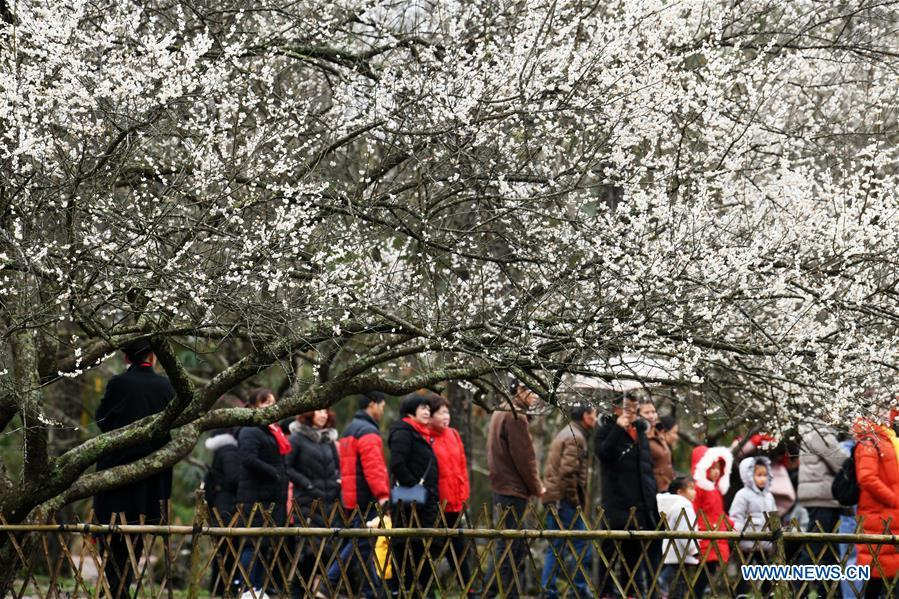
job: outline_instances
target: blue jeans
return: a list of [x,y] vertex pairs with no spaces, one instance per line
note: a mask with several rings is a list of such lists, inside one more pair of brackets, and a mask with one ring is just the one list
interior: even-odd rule
[[[559,596],[556,581],[559,568],[557,564],[561,563],[564,570],[565,578],[571,581],[578,597],[587,598],[593,595],[586,580],[585,571],[589,573],[592,563],[592,549],[585,539],[570,540],[557,538],[550,541],[550,545],[547,549],[541,577],[541,585],[545,598],[552,599]],[[586,530],[585,523],[578,513],[575,506],[564,500],[558,503],[556,510],[558,517],[550,509],[546,516],[546,530]],[[573,548],[574,554],[570,553]]]
[[661,569],[658,579],[658,591],[664,596],[668,595],[671,584],[678,570],[678,564],[664,564]]
[[[343,570],[348,574],[353,571],[356,560],[360,559],[362,563],[356,567],[361,567],[360,573],[361,582],[360,595],[364,597],[375,597],[375,592],[370,582],[379,580],[374,564],[372,540],[365,538],[345,539],[335,560],[328,569],[327,575],[328,583],[334,593],[341,583],[341,564],[343,564]],[[356,514],[350,524],[350,528],[364,528],[366,522],[377,516],[376,508],[370,507],[362,517]]]
[[[240,556],[240,563],[244,570],[248,573],[249,577],[248,583],[256,590],[261,590],[264,584],[265,572],[262,563],[262,558],[257,554],[261,551],[257,544],[259,539],[248,538],[248,541],[242,550]],[[242,578],[241,570],[237,570],[236,576]],[[240,584],[240,580],[236,580],[235,584]],[[252,542],[257,540],[257,543]]]
[[[857,581],[841,581],[840,586],[843,599],[853,599],[863,596],[863,591],[864,583]],[[845,558],[845,565],[855,565],[857,557],[856,554],[856,545],[853,543],[841,543],[839,546],[841,559]],[[857,532],[858,524],[854,516],[842,515],[840,519],[839,533],[853,534]]]

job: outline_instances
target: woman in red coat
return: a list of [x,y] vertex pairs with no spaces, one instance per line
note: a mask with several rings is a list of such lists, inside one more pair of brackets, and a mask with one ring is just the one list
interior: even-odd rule
[[[857,423],[855,430],[858,440],[854,453],[857,479],[860,491],[857,515],[862,522],[863,532],[867,534],[896,534],[899,529],[899,443],[892,428],[864,420]],[[899,570],[899,554],[894,544],[875,545],[857,544],[857,565],[871,565],[870,572],[871,578],[866,586],[865,597],[877,597],[883,590],[883,579],[894,578]],[[874,550],[876,557],[871,555]]]
[[[725,447],[696,446],[692,453],[692,475],[695,481],[696,494],[693,503],[696,512],[697,530],[732,530],[733,523],[724,509],[723,497],[728,491],[733,459],[732,451]],[[700,543],[700,550],[704,564],[701,570],[701,574],[694,589],[695,595],[700,598],[708,582],[708,577],[713,575],[720,564],[726,564],[730,555],[728,540],[711,541],[703,539]]]
[[[450,426],[450,416],[448,400],[433,393],[430,397],[431,420],[430,425],[434,441],[432,447],[437,459],[439,500],[444,512],[447,528],[461,526],[465,506],[470,494],[470,490],[465,449],[458,431]],[[469,584],[473,584],[468,559],[469,555],[474,555],[474,549],[466,538],[454,537],[445,554],[452,568],[458,575],[463,589],[469,588]],[[438,520],[438,527],[442,525]]]

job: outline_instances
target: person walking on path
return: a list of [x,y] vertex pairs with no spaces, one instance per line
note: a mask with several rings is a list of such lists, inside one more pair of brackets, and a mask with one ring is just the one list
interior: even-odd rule
[[337,434],[334,428],[335,414],[326,408],[302,414],[289,427],[291,433],[289,439],[292,449],[287,465],[287,475],[293,486],[293,501],[297,507],[299,516],[303,519],[314,519],[312,526],[326,525],[324,516],[330,513],[333,506],[340,498],[341,485],[339,457],[336,443]]
[[[595,407],[580,405],[570,410],[570,421],[554,438],[549,448],[544,471],[545,491],[541,499],[547,509],[546,530],[587,530],[582,515],[587,506],[588,456],[587,438],[597,423]],[[559,596],[556,581],[560,567],[565,568],[566,580],[572,580],[576,597],[581,599],[594,597],[585,574],[591,570],[592,554],[589,543],[586,539],[575,539],[569,544],[562,538],[551,540],[546,550],[541,579],[542,595],[547,599],[554,599]],[[575,562],[570,569],[566,563],[569,556]],[[569,547],[573,549],[574,556],[569,555]]]
[[[696,575],[696,569],[699,563],[699,547],[694,539],[664,539],[662,545],[663,565],[659,580],[659,591],[669,599],[682,599],[687,596],[688,580],[693,580]],[[674,479],[666,492],[657,494],[657,500],[660,516],[664,515],[668,530],[689,532],[696,530],[696,515],[692,503],[695,497],[695,484],[691,476],[681,476]]]
[[[229,526],[236,507],[237,492],[240,478],[241,460],[237,439],[238,427],[215,430],[203,445],[207,450],[212,452],[212,461],[204,479],[205,498],[209,509],[210,521],[213,526]],[[210,591],[213,596],[226,594],[231,582],[235,569],[233,553],[225,543],[217,544],[216,554],[211,563]],[[223,408],[244,407],[244,403],[234,396],[222,396],[213,409]]]
[[[371,520],[378,516],[378,506],[384,506],[389,497],[389,482],[379,426],[386,403],[386,395],[376,391],[370,391],[360,396],[358,410],[338,441],[341,487],[341,498],[344,509],[353,515],[350,522],[351,527],[362,528]],[[327,573],[328,593],[321,592],[327,596],[335,594],[343,578],[355,570],[360,573],[361,583],[360,596],[374,597],[372,583],[378,580],[372,564],[373,542],[366,538],[356,540],[347,538],[342,545],[337,558],[331,565]],[[357,569],[357,557],[362,567]]]
[[[291,450],[290,444],[277,422],[267,425],[241,427],[238,436],[238,447],[241,458],[241,471],[237,494],[237,502],[241,519],[248,527],[281,526],[286,525],[287,479],[285,457]],[[276,584],[283,586],[286,581],[275,581],[266,575],[265,563],[272,563],[270,553],[273,545],[270,539],[263,537],[256,539],[248,539],[240,553],[240,563],[249,580],[235,580],[236,585],[252,587],[252,593],[247,589],[246,596],[262,597],[267,586]],[[260,409],[273,405],[277,400],[271,389],[259,388],[250,393],[247,408]]]
[[[776,512],[776,503],[770,488],[772,479],[770,458],[762,456],[744,458],[738,465],[743,485],[735,495],[729,510],[729,515],[733,522],[735,531],[741,532],[758,532],[768,530],[768,516]],[[741,552],[740,561],[744,564],[764,564],[770,562],[774,548],[773,542],[764,540],[741,540],[738,545]],[[741,580],[737,586],[737,594],[746,593],[750,588],[749,581]],[[766,581],[761,584],[761,591],[764,596],[770,591],[770,582]]]
[[[638,403],[633,397],[618,395],[613,406],[613,413],[604,417],[596,436],[596,454],[601,467],[602,506],[606,526],[612,530],[657,530],[659,521],[656,499],[657,490],[647,436],[649,421],[638,417]],[[626,593],[648,594],[661,559],[661,542],[652,542],[645,546],[646,558],[644,558],[644,545],[639,541],[623,540],[619,542],[603,541],[603,553],[611,557],[608,569],[600,568],[600,590],[603,595],[611,594],[613,586],[610,576],[622,565],[625,576],[619,578]],[[634,573],[634,577],[627,576],[625,571]]]
[[[893,428],[895,413],[890,412],[888,425],[870,420],[861,420],[854,427],[857,439],[854,454],[857,480],[860,492],[857,513],[864,534],[897,534],[899,518],[899,440]],[[899,571],[899,551],[894,544],[872,545],[861,543],[857,545],[857,565],[870,565],[870,578],[863,593],[866,598],[875,598],[886,592],[885,579],[894,579]],[[893,597],[898,594],[894,588]]]
[[675,475],[672,452],[677,439],[678,431],[678,426],[673,417],[667,416],[658,419],[655,425],[650,428],[647,434],[650,452],[653,464],[653,474],[656,480],[658,491],[667,490]]
[[[138,340],[123,347],[128,367],[126,371],[111,378],[95,415],[96,423],[103,433],[124,427],[146,417],[162,412],[174,396],[174,390],[168,379],[154,372],[156,359],[148,340]],[[147,523],[158,524],[165,520],[172,486],[172,469],[169,468],[133,482],[97,494],[94,498],[94,511],[100,524],[120,523],[123,516],[127,524]],[[110,535],[101,539],[104,558],[104,573],[113,598],[128,597],[134,576],[132,569],[128,543],[123,535]],[[151,454],[164,446],[171,437],[167,433],[155,439],[103,457],[97,461],[96,470],[100,471],[132,463]],[[143,537],[135,536],[131,545],[136,560],[140,560],[143,550]]]
[[[404,487],[423,485],[426,492],[424,504],[394,504],[391,515],[394,526],[402,528],[430,528],[436,525],[439,511],[438,468],[437,458],[432,448],[433,436],[430,426],[430,413],[429,396],[421,391],[404,396],[400,406],[400,419],[391,425],[388,440],[390,455],[390,474],[396,485]],[[435,589],[432,583],[433,574],[429,556],[439,547],[439,543],[426,544],[422,538],[409,539],[395,539],[390,543],[393,550],[394,572],[400,574],[404,591],[401,595],[412,593],[416,596],[433,596]]]
[[[460,434],[456,429],[450,426],[450,413],[448,399],[436,394],[429,394],[429,405],[431,413],[430,427],[433,440],[432,448],[437,459],[438,471],[438,489],[439,501],[442,506],[446,527],[454,528],[463,526],[464,510],[470,494],[470,488],[466,455]],[[470,563],[470,557],[476,557],[476,549],[470,540],[462,537],[453,537],[446,548],[446,556],[458,578],[462,589],[468,588],[468,594],[474,595]],[[438,522],[438,526],[442,526],[443,522]]]
[[[498,514],[497,528],[520,528],[529,498],[542,496],[545,489],[539,477],[536,456],[528,426],[529,420],[526,411],[540,399],[535,393],[515,379],[510,382],[511,411],[494,411],[490,420],[487,437],[487,460],[494,507]],[[516,599],[522,592],[521,567],[529,552],[527,541],[523,538],[510,541],[507,555],[507,542],[502,538],[496,542],[492,573],[487,574],[489,585],[485,594],[490,597],[500,594],[507,598]]]
[[[293,525],[315,527],[329,527],[335,515],[334,508],[340,497],[340,468],[336,443],[337,433],[334,428],[335,414],[326,408],[301,414],[289,426],[292,451],[287,462],[287,474],[291,484],[291,502]],[[301,581],[294,584],[294,594],[299,597],[299,592],[305,588],[314,588],[315,565],[330,554],[330,542],[326,539],[302,538],[297,549],[302,552],[297,568]]]
[[[696,491],[694,503],[697,519],[697,530],[726,531],[732,529],[733,524],[725,511],[723,498],[729,488],[733,457],[731,450],[725,447],[709,447],[702,445],[694,448],[692,455],[692,475],[695,481]],[[710,581],[716,579],[717,570],[729,561],[730,551],[728,541],[723,539],[712,542],[703,538],[700,542],[701,573],[694,590],[697,596],[701,596]]]
[[[839,520],[844,511],[837,500],[832,496],[831,488],[834,478],[849,455],[845,453],[837,437],[837,430],[831,427],[804,422],[799,425],[800,444],[797,501],[807,509],[809,518],[808,531],[813,532],[834,532],[839,526]],[[836,545],[829,546],[823,553],[824,545],[820,543],[809,543],[809,550],[816,556],[816,564],[836,564],[840,562]]]

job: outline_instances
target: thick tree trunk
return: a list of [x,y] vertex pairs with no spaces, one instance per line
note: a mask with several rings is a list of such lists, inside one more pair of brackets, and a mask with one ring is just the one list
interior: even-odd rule
[[471,477],[471,444],[472,440],[471,427],[471,401],[470,394],[461,387],[457,381],[450,381],[447,386],[447,397],[450,403],[451,425],[459,431],[463,444],[465,448],[466,458],[469,465],[469,480]]

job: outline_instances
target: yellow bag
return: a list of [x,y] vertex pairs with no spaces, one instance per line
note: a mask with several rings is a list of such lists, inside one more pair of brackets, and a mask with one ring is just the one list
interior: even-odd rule
[[[392,578],[392,567],[390,557],[390,538],[382,535],[376,538],[374,554],[376,569],[379,576],[384,580],[388,580]],[[381,520],[383,528],[388,529],[392,529],[392,522],[390,516],[384,515]],[[369,525],[376,526],[376,524],[373,520]]]

